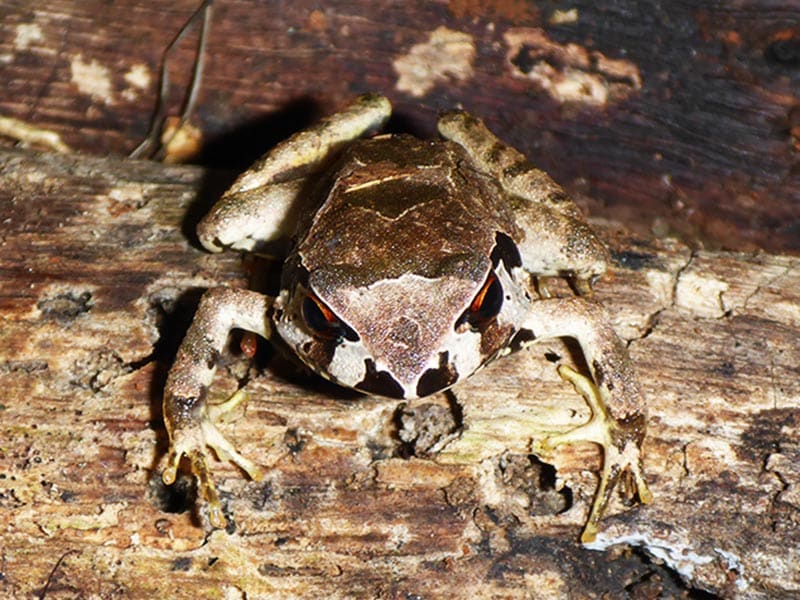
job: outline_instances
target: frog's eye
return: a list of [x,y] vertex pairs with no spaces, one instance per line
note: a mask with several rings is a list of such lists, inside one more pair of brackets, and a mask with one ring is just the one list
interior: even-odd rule
[[497,315],[500,311],[503,301],[503,290],[499,281],[494,272],[490,272],[484,284],[475,297],[469,307],[458,321],[457,326],[467,323],[472,326],[478,326]]
[[323,303],[315,294],[309,291],[303,301],[302,308],[303,317],[306,323],[313,332],[320,338],[332,340],[339,340],[344,337],[349,340],[354,341],[358,340],[357,334],[337,317],[330,308]]

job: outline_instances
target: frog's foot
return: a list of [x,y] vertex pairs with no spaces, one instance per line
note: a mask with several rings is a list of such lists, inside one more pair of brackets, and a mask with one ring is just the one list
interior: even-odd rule
[[213,527],[224,528],[227,524],[208,464],[209,447],[220,461],[231,461],[246,472],[251,479],[258,481],[263,478],[263,473],[257,465],[238,452],[219,430],[215,423],[241,403],[246,396],[240,389],[228,400],[218,405],[209,406],[207,414],[188,426],[184,426],[173,431],[167,464],[162,474],[162,480],[167,486],[175,482],[181,458],[185,456],[189,459],[192,473],[197,477],[200,491],[209,507],[209,520]]
[[552,435],[534,444],[534,450],[546,454],[559,445],[586,442],[595,442],[603,448],[603,467],[595,497],[581,537],[582,543],[591,543],[596,539],[598,524],[605,510],[616,485],[622,479],[625,493],[628,498],[636,494],[644,505],[652,502],[652,494],[648,487],[643,474],[640,448],[643,435],[641,423],[627,423],[618,421],[611,416],[600,394],[599,390],[592,380],[569,367],[563,365],[558,368],[561,377],[570,382],[586,401],[590,408],[592,415],[588,422],[565,433]]

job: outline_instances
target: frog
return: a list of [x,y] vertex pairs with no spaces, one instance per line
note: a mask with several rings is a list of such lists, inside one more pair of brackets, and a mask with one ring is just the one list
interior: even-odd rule
[[[233,400],[213,405],[206,400],[220,355],[233,329],[277,341],[315,373],[336,384],[370,395],[403,400],[423,398],[452,388],[495,359],[542,340],[567,337],[578,342],[588,373],[561,364],[557,371],[582,397],[592,413],[587,422],[547,436],[535,444],[542,452],[564,444],[594,442],[602,448],[603,466],[581,539],[587,544],[597,538],[599,522],[618,483],[644,504],[653,500],[643,472],[642,445],[646,432],[647,406],[626,347],[616,334],[602,305],[594,299],[593,287],[609,267],[609,252],[569,195],[545,172],[534,167],[524,154],[498,139],[480,119],[459,108],[438,116],[438,139],[423,139],[407,134],[379,134],[393,112],[389,99],[374,93],[360,96],[347,107],[280,143],[241,174],[197,225],[198,240],[209,252],[235,251],[256,252],[280,240],[290,240],[281,271],[279,292],[273,296],[247,289],[216,286],[204,292],[192,322],[178,350],[164,388],[163,413],[169,444],[162,482],[173,485],[184,456],[198,482],[212,527],[226,527],[226,520],[208,463],[212,457],[233,462],[255,481],[265,474],[257,464],[237,451],[217,426]],[[570,284],[570,293],[554,297],[549,286],[559,278]]]

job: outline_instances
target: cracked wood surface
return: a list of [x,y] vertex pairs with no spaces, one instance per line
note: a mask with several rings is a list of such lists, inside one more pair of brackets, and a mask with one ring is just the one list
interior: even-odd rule
[[[0,596],[7,597],[330,597],[660,597],[702,589],[718,596],[756,598],[800,594],[800,368],[800,259],[773,255],[694,252],[677,242],[637,240],[613,222],[594,222],[614,252],[614,272],[596,288],[621,335],[627,339],[651,408],[645,465],[656,503],[626,508],[617,497],[591,550],[576,543],[595,486],[600,454],[590,445],[563,450],[540,461],[529,456],[531,437],[586,420],[586,406],[556,374],[553,362],[572,360],[570,346],[552,342],[496,362],[456,390],[464,432],[440,452],[426,455],[421,439],[446,433],[452,408],[445,397],[399,409],[396,403],[356,396],[318,381],[262,346],[254,364],[232,349],[211,393],[220,400],[243,384],[251,399],[235,421],[222,426],[241,451],[271,470],[264,482],[253,483],[228,464],[216,464],[216,475],[232,524],[229,531],[211,531],[187,481],[169,491],[159,481],[166,446],[159,404],[163,378],[202,289],[218,283],[245,285],[247,269],[235,254],[212,256],[199,251],[191,229],[230,177],[192,167],[0,150],[0,320],[0,381],[5,391],[0,406]],[[397,427],[420,434],[413,458]]]

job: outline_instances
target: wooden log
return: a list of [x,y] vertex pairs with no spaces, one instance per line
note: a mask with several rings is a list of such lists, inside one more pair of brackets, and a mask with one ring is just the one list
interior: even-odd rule
[[[705,592],[722,597],[765,598],[800,594],[800,445],[800,259],[784,256],[693,251],[677,241],[646,241],[609,220],[593,221],[614,252],[613,274],[596,289],[629,347],[651,406],[645,468],[656,500],[651,506],[626,506],[616,497],[591,550],[577,541],[595,486],[600,453],[591,445],[561,449],[552,457],[531,456],[531,442],[545,430],[567,428],[586,419],[585,405],[556,374],[553,362],[574,360],[570,346],[553,342],[498,361],[455,390],[455,398],[439,397],[407,406],[344,392],[307,374],[262,345],[254,362],[242,356],[233,340],[211,395],[220,400],[242,385],[250,401],[224,430],[241,451],[269,470],[264,482],[252,482],[227,463],[214,466],[230,522],[228,531],[210,530],[189,477],[167,490],[159,480],[167,445],[159,411],[164,375],[202,289],[215,284],[244,285],[261,263],[244,263],[234,254],[211,256],[198,249],[192,226],[230,179],[229,174],[146,162],[2,150],[0,156],[0,383],[0,594],[4,597],[357,597],[660,597]],[[454,423],[460,434],[446,443]]]
[[[661,1],[615,4],[576,0],[565,7],[520,1],[396,2],[390,6],[368,1],[331,2],[242,0],[216,0],[206,52],[206,69],[192,122],[202,133],[202,162],[243,167],[276,142],[367,90],[390,96],[398,113],[392,127],[431,136],[435,114],[459,104],[487,120],[490,128],[554,176],[596,216],[623,220],[642,237],[680,234],[691,246],[798,253],[800,244],[800,180],[797,169],[800,134],[800,32],[800,0],[692,3]],[[142,0],[135,4],[98,0],[52,0],[43,6],[4,0],[0,6],[0,115],[53,131],[71,148],[101,154],[130,152],[145,137],[158,95],[159,73],[166,48],[200,4],[200,0]],[[168,68],[173,84],[165,101],[170,114],[178,114],[195,60],[196,38],[191,32],[170,57]]]

